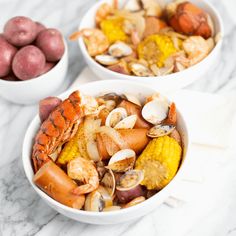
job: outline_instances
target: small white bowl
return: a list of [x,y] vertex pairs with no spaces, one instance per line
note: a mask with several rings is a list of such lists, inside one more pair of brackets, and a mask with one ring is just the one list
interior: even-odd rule
[[[112,224],[124,222],[140,217],[154,210],[158,206],[170,195],[172,191],[178,184],[178,179],[180,179],[182,174],[186,171],[186,162],[188,158],[190,140],[186,123],[180,111],[177,111],[178,127],[182,137],[184,146],[182,163],[176,175],[168,185],[152,197],[137,205],[129,208],[111,212],[90,212],[71,208],[61,204],[50,197],[37,187],[32,180],[34,175],[31,160],[31,154],[34,137],[39,128],[40,124],[39,116],[37,115],[33,120],[29,126],[24,139],[22,155],[23,165],[25,173],[30,183],[39,196],[50,206],[57,211],[62,214],[77,221],[94,224]],[[110,81],[105,80],[103,81],[98,81],[85,84],[77,87],[82,92],[89,95],[96,96],[102,93],[115,92],[119,94],[126,93],[134,95],[143,100],[146,97],[156,92],[156,90],[138,83],[127,81],[110,80]],[[61,95],[60,98],[65,99],[74,89],[66,92]]]
[[[79,38],[78,41],[79,46],[87,64],[96,75],[102,79],[112,79],[129,80],[143,83],[150,86],[157,88],[161,92],[170,92],[187,86],[192,83],[196,80],[201,78],[206,72],[210,70],[212,66],[216,63],[219,58],[223,37],[223,25],[222,20],[219,14],[213,5],[211,5],[208,1],[202,0],[190,0],[195,4],[204,9],[212,17],[215,27],[216,34],[220,32],[221,37],[217,44],[207,57],[200,62],[193,66],[180,72],[175,73],[163,76],[155,77],[140,77],[121,74],[110,70],[104,67],[95,61],[88,53],[86,47],[82,38]],[[97,3],[91,7],[83,17],[79,26],[79,30],[86,28],[95,28],[95,14],[99,6],[105,2],[110,3],[114,0],[102,0]],[[122,5],[126,0],[119,0],[119,3]],[[170,2],[173,0],[167,0],[164,2]]]
[[64,39],[65,50],[64,54],[60,60],[51,70],[44,74],[33,79],[22,81],[8,81],[0,79],[0,96],[14,103],[21,104],[32,104],[36,103],[40,100],[48,96],[53,95],[59,90],[64,81],[67,72],[68,66],[68,50],[67,45]]

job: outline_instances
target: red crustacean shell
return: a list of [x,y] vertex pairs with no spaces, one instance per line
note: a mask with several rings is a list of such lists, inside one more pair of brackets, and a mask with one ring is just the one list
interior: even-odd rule
[[32,156],[32,160],[35,172],[44,164],[50,159],[49,155],[56,151],[58,147],[59,147],[64,143],[68,141],[77,131],[80,120],[83,115],[83,110],[81,107],[81,95],[79,91],[75,91],[66,99],[57,106],[51,113],[48,118],[44,121],[40,127],[38,132],[35,137],[35,141],[33,147]]
[[175,14],[172,15],[169,20],[170,25],[174,28],[175,31],[186,34],[187,35],[197,35],[201,36],[206,39],[210,37],[212,33],[212,30],[208,23],[207,16],[207,15],[203,10],[199,8],[195,5],[189,2],[184,2],[179,4],[178,3]]

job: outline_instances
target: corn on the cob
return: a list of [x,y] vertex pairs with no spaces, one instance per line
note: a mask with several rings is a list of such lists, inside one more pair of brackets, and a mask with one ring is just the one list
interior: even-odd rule
[[[81,157],[88,158],[85,151],[86,151],[86,143],[84,143],[84,137],[81,137],[84,135],[83,128],[83,122],[79,127],[77,132],[73,138],[70,141],[66,143],[59,156],[56,162],[63,165],[68,163],[68,162],[76,157],[80,156]],[[83,143],[81,143],[82,141]]]
[[110,43],[113,43],[117,41],[126,41],[127,39],[127,37],[123,29],[122,30],[123,24],[123,19],[121,18],[116,18],[112,19],[107,19],[102,21],[100,25],[101,29],[103,32],[107,37]]
[[168,136],[164,136],[162,137],[156,138],[149,142],[149,143],[137,160],[135,169],[139,169],[144,171],[144,179],[141,184],[146,186],[150,190],[160,190],[170,182],[175,175],[178,169],[181,158],[182,149],[175,139]]
[[138,54],[140,59],[144,59],[145,60],[151,65],[151,64],[155,64],[159,67],[163,66],[166,59],[177,51],[175,47],[173,42],[169,36],[156,34],[155,35],[151,35],[146,38],[146,39],[139,43],[138,48]]

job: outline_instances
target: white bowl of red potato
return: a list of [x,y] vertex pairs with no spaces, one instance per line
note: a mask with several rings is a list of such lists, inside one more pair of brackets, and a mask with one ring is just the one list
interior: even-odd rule
[[37,102],[44,97],[55,94],[63,83],[68,67],[68,51],[66,42],[61,34],[57,29],[47,28],[40,23],[34,21],[27,17],[20,16],[9,19],[4,26],[3,32],[0,36],[0,48],[1,52],[0,65],[0,96],[12,102],[20,104],[32,104]]
[[[190,140],[187,126],[183,116],[177,108],[177,127],[181,135],[183,146],[183,151],[181,164],[175,176],[168,185],[151,197],[139,204],[128,208],[117,211],[101,212],[96,212],[74,209],[60,203],[49,196],[43,191],[38,188],[33,180],[34,176],[34,171],[31,158],[32,148],[33,142],[40,125],[40,118],[38,114],[30,124],[26,133],[24,140],[22,153],[23,167],[28,180],[36,192],[47,204],[60,213],[70,218],[80,222],[103,225],[106,224],[114,224],[128,221],[148,214],[165,201],[171,193],[174,188],[178,186],[178,181],[187,168],[186,164],[189,157],[189,146]],[[107,93],[112,92],[119,94],[131,94],[137,97],[142,101],[147,97],[157,92],[156,90],[142,84],[126,81],[113,80],[109,81],[105,80],[106,81],[98,81],[79,86],[60,95],[59,98],[64,99],[75,90],[77,89],[84,94],[89,95],[96,96]]]
[[[177,72],[164,75],[154,76],[138,76],[120,73],[115,72],[98,63],[94,58],[90,56],[87,50],[86,46],[82,37],[81,36],[78,40],[79,47],[89,67],[96,75],[102,79],[113,79],[128,80],[135,81],[143,83],[147,85],[154,86],[160,91],[173,91],[184,87],[192,83],[196,80],[201,78],[216,63],[219,58],[219,54],[221,49],[223,36],[223,25],[222,20],[215,7],[208,2],[203,0],[190,0],[190,2],[194,4],[206,12],[211,16],[212,21],[214,25],[214,36],[217,36],[218,38],[214,47],[210,52],[204,59],[197,63],[183,70],[177,70]],[[112,4],[114,0],[104,0],[100,1],[89,9],[82,19],[79,26],[79,30],[95,27],[95,15],[97,10],[103,3],[107,3]],[[119,0],[118,2],[120,6],[124,6],[126,0]],[[173,2],[168,0],[166,3]]]

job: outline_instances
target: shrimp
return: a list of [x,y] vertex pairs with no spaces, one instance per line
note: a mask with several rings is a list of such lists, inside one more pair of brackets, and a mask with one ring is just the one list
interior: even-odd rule
[[74,33],[70,36],[70,40],[75,40],[80,37],[83,36],[87,49],[88,52],[90,56],[95,56],[101,54],[107,50],[109,46],[109,42],[106,36],[101,30],[97,29],[93,28],[95,29],[83,29]]
[[112,11],[112,7],[107,3],[103,3],[98,9],[96,12],[95,19],[96,24],[99,25],[102,20],[106,19],[106,18]]
[[98,173],[94,165],[93,161],[85,159],[81,157],[77,157],[69,162],[67,166],[67,169],[68,175],[71,179],[76,180],[80,182],[83,182],[84,184],[79,186],[72,190],[73,194],[80,195],[84,194],[89,193],[97,189],[99,185],[99,178]]
[[183,41],[183,48],[186,53],[188,57],[189,64],[190,66],[194,65],[199,62],[207,56],[210,51],[210,50],[209,46],[207,42],[203,37],[199,36],[190,36],[190,37]]

